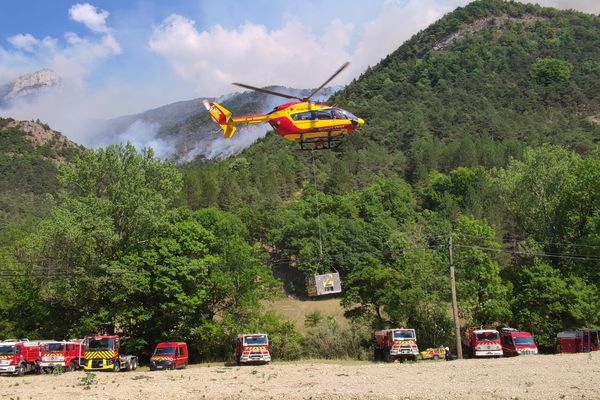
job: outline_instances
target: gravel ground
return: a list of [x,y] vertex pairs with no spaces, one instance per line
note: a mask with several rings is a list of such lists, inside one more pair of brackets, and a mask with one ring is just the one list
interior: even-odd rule
[[221,366],[202,367],[192,366],[185,370],[152,372],[146,371],[94,373],[94,383],[83,385],[86,375],[83,371],[54,375],[30,375],[22,377],[0,377],[0,399],[98,399],[142,399],[147,400],[188,399],[418,399],[600,399],[600,352],[590,354],[531,356],[497,359],[384,364],[347,362],[329,363],[314,361],[291,363],[278,363],[262,366],[227,367]]

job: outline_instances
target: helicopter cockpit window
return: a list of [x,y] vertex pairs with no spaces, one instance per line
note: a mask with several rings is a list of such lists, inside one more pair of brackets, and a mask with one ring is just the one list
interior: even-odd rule
[[328,110],[321,110],[315,111],[315,119],[319,120],[323,120],[332,119],[332,114],[330,109],[326,109]]
[[292,115],[292,119],[301,121],[304,120],[309,120],[314,119],[313,117],[313,113],[312,111],[308,111],[308,112],[297,113]]
[[344,113],[347,119],[354,120],[358,120],[358,117],[357,117],[351,113],[345,110],[339,110]]
[[342,110],[336,109],[332,109],[333,118],[336,119],[348,119],[344,113],[343,114]]

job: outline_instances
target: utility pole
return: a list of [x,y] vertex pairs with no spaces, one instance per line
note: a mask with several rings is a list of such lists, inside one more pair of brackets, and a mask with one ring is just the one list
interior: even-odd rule
[[448,243],[449,262],[450,270],[451,295],[452,305],[452,310],[455,330],[456,348],[458,358],[461,359],[463,358],[460,328],[458,313],[457,300],[456,289],[455,274],[455,270],[453,256],[453,252],[452,233],[450,233]]

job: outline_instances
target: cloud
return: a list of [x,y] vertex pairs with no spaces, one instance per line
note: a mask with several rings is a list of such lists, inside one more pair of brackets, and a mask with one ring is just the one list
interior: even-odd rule
[[69,17],[74,21],[82,23],[89,29],[95,32],[102,33],[108,33],[109,29],[106,23],[106,19],[109,17],[109,12],[98,8],[88,3],[83,4],[74,4],[69,10]]
[[68,44],[72,45],[76,45],[82,43],[83,41],[83,39],[73,32],[66,32],[64,35],[65,40]]
[[194,21],[183,16],[174,14],[167,18],[155,30],[148,44],[151,50],[163,56],[178,75],[195,84],[198,92],[204,95],[218,95],[232,91],[231,82],[240,80],[255,85],[283,84],[287,86],[304,87],[317,86],[340,65],[350,57],[348,49],[352,26],[335,19],[327,28],[327,34],[319,36],[312,32],[311,28],[296,21],[288,21],[281,29],[269,30],[263,25],[248,23],[229,31],[218,24],[205,31],[196,30]]
[[15,48],[29,52],[33,52],[39,43],[39,41],[34,37],[28,33],[26,34],[18,34],[14,36],[7,38],[7,41],[12,44]]

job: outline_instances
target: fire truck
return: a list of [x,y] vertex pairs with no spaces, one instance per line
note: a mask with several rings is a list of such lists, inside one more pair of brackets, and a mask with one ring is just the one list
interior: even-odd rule
[[416,334],[414,329],[407,329],[398,328],[394,329],[379,330],[375,332],[374,357],[376,361],[383,361],[408,360],[417,361],[419,357]]
[[600,330],[596,329],[584,329],[586,330],[576,331],[559,332],[557,335],[557,351],[560,353],[572,353],[596,351],[600,350]]
[[530,332],[520,331],[513,328],[502,328],[500,331],[503,355],[506,356],[531,355],[538,355],[538,348]]
[[46,343],[41,348],[40,360],[38,361],[38,365],[41,371],[46,371],[51,370],[56,367],[61,367],[69,371],[73,371],[78,369],[83,365],[85,352],[85,345],[83,340],[73,340],[71,341],[61,341]]
[[124,370],[132,371],[138,368],[138,360],[137,356],[120,354],[120,338],[116,335],[98,335],[94,336],[86,337],[85,342],[85,351],[83,367],[85,371],[106,370],[117,372]]
[[467,332],[468,342],[470,353],[473,357],[501,357],[503,354],[499,331],[492,329],[487,329],[469,328]]
[[49,341],[22,339],[8,339],[0,342],[0,374],[9,374],[22,375],[36,370],[37,362],[39,358],[42,345]]
[[271,361],[271,356],[269,350],[269,344],[268,335],[266,334],[256,333],[258,334],[240,334],[236,337],[235,350],[235,357],[238,365],[245,363],[257,363],[266,364]]
[[180,368],[183,369],[187,367],[188,361],[188,353],[187,344],[184,342],[161,342],[163,343],[158,343],[153,354],[150,359],[149,367],[151,371],[162,369],[176,369]]

